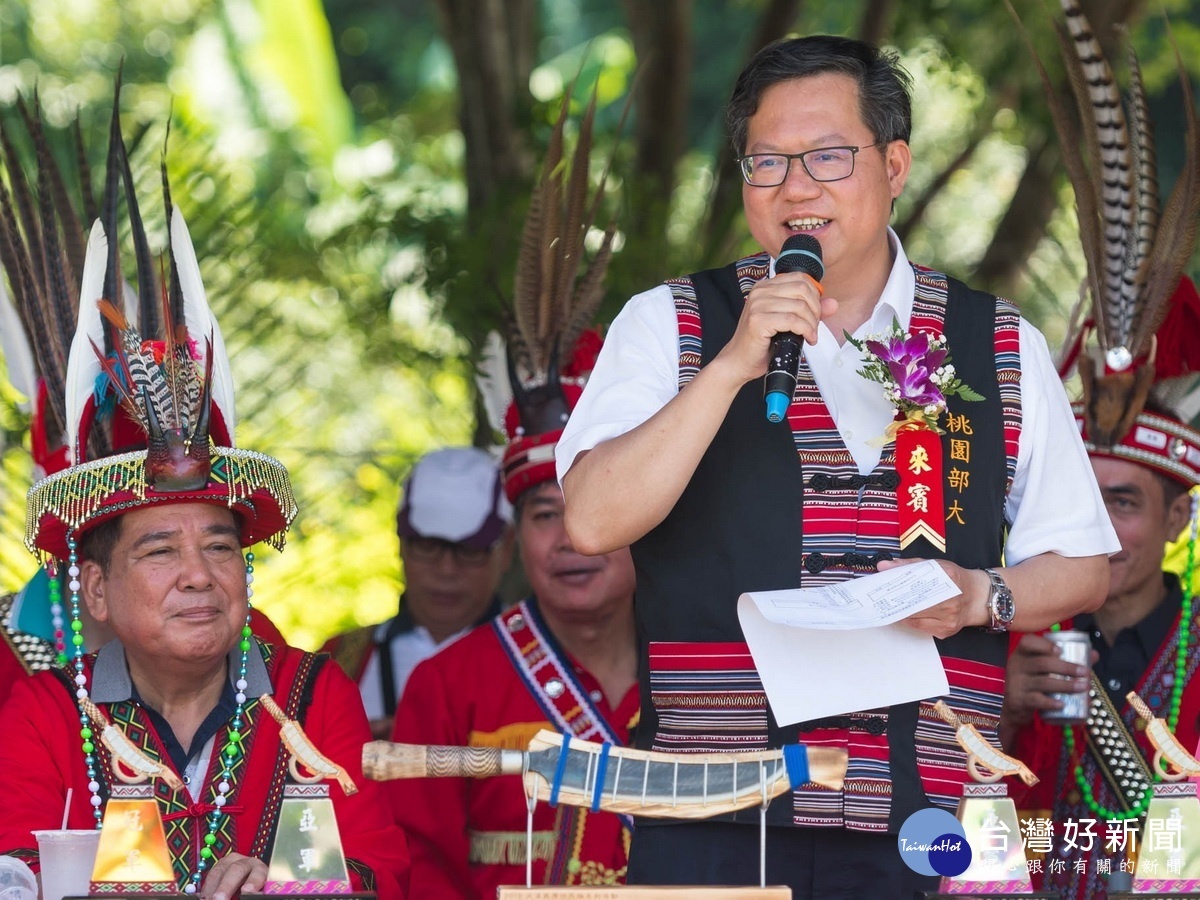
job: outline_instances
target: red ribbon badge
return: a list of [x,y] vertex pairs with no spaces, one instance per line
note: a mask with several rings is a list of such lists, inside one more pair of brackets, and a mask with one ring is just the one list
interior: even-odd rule
[[944,552],[946,548],[943,479],[942,445],[939,435],[922,424],[909,420],[898,426],[895,436],[896,456],[895,466],[900,478],[897,497],[901,550],[919,538],[924,537],[938,550]]

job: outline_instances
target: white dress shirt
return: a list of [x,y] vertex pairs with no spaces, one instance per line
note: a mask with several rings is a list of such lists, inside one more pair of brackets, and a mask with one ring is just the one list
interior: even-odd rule
[[[1004,513],[1010,527],[1004,561],[1010,566],[1048,551],[1071,557],[1116,553],[1120,548],[1043,334],[1022,318],[1020,322],[1020,349],[1022,426],[1015,475]],[[670,286],[662,285],[633,297],[613,322],[582,397],[572,413],[556,449],[557,472],[560,482],[578,454],[631,430],[649,419],[678,393],[679,357],[677,313]],[[895,410],[880,386],[858,374],[864,359],[849,341],[840,344],[823,322],[814,345],[803,344],[803,354],[830,413],[861,474],[868,474],[878,464],[883,448],[872,445],[894,418]],[[899,240],[889,229],[896,260],[872,316],[853,334],[857,340],[888,331],[894,319],[907,331],[911,316],[916,279]]]
[[[418,664],[466,633],[470,627],[449,637],[440,643],[435,640],[425,627],[417,625],[394,636],[387,646],[391,654],[396,703],[400,701],[409,677]],[[387,636],[390,619],[376,627],[374,637],[376,644],[359,680],[359,687],[368,719],[373,720],[393,715],[395,709],[385,709],[381,678],[381,665],[378,646]]]

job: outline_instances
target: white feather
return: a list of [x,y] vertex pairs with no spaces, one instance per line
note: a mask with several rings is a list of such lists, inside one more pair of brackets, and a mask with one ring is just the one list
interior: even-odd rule
[[[208,304],[193,244],[179,206],[174,206],[170,226],[171,246],[181,286],[185,319],[189,336],[195,342],[202,356],[206,353],[206,343],[211,336],[213,351],[212,398],[229,429],[232,444],[236,425],[232,372],[220,328]],[[207,361],[202,359],[200,365],[202,371]]]
[[35,398],[37,387],[37,372],[32,351],[23,325],[16,308],[8,292],[2,272],[0,272],[0,348],[3,352],[9,380],[13,387],[31,401]]
[[135,324],[143,339],[148,340],[158,336],[152,334],[147,334],[146,323],[139,322],[139,299],[136,288],[128,281],[122,281],[123,309],[127,322]]
[[505,342],[496,331],[489,333],[479,362],[476,381],[488,418],[494,430],[503,434],[505,430],[504,421],[505,414],[513,398],[507,367]]
[[88,401],[93,395],[96,379],[103,370],[90,342],[103,349],[104,343],[104,324],[96,302],[102,298],[103,286],[107,265],[108,243],[102,224],[98,219],[93,225],[89,236],[82,277],[77,325],[68,360],[66,383],[66,415],[67,439],[71,461],[76,464],[83,461],[83,449],[78,446],[80,420]]

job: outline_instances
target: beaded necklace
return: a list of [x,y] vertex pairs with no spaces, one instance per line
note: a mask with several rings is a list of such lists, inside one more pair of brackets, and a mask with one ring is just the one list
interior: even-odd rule
[[48,585],[52,625],[56,655],[56,664],[60,667],[66,667],[69,661],[64,629],[65,623],[63,606],[61,600],[61,585],[57,570],[48,578]]
[[[235,697],[236,707],[229,726],[228,739],[219,756],[221,770],[213,805],[195,869],[187,878],[183,892],[194,895],[199,891],[204,871],[212,865],[215,854],[213,848],[225,815],[224,810],[232,790],[232,770],[242,754],[244,712],[246,701],[248,654],[253,645],[249,611],[252,595],[254,553],[248,551],[245,556],[247,607],[247,616],[242,628],[239,646],[241,652]],[[91,722],[82,704],[88,697],[87,679],[84,673],[84,642],[80,612],[80,569],[78,565],[77,545],[73,535],[68,538],[69,566],[67,571],[69,578],[74,677],[80,709],[80,735],[89,779],[88,787],[96,830],[100,830],[103,820],[102,804]]]
[[[1194,553],[1198,532],[1197,508],[1200,503],[1200,496],[1193,492],[1191,499],[1191,515],[1189,539],[1185,570],[1181,580],[1182,598],[1174,672],[1168,708],[1167,725],[1173,734],[1178,720],[1187,669],[1187,655],[1192,618],[1193,598],[1191,588],[1194,569]],[[1074,769],[1074,777],[1084,803],[1095,814],[1106,820],[1122,820],[1140,818],[1145,814],[1153,795],[1153,789],[1148,789],[1135,805],[1127,810],[1110,810],[1095,800],[1093,789],[1084,774],[1082,764],[1078,762]],[[1064,737],[1069,759],[1075,756],[1076,744],[1072,725],[1064,728]],[[1161,783],[1161,775],[1157,770],[1153,772],[1154,783]],[[1057,631],[1061,626],[1057,624],[1051,629]]]

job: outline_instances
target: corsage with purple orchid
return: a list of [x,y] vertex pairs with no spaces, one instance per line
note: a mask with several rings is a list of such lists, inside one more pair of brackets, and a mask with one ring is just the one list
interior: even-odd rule
[[[984,398],[961,381],[957,375],[943,338],[924,333],[903,332],[895,318],[889,332],[860,341],[846,334],[846,339],[863,354],[864,364],[858,374],[883,386],[884,394],[896,409],[896,417],[881,437],[869,443],[882,446],[895,441],[895,467],[900,479],[897,489],[898,526],[901,550],[921,537],[941,553],[947,548],[941,434],[939,420],[947,408],[947,397],[954,396],[976,402]],[[966,486],[966,476],[958,469],[957,486]],[[963,524],[960,508],[956,505],[956,522]]]
[[860,375],[883,386],[885,395],[897,410],[897,420],[885,436],[892,439],[899,428],[910,422],[940,434],[939,419],[947,407],[946,397],[957,396],[969,401],[978,401],[984,398],[958,379],[944,340],[922,332],[914,334],[902,331],[897,320],[893,319],[891,330],[881,335],[871,335],[860,342],[847,333],[845,338],[864,355],[864,365],[859,371]]

